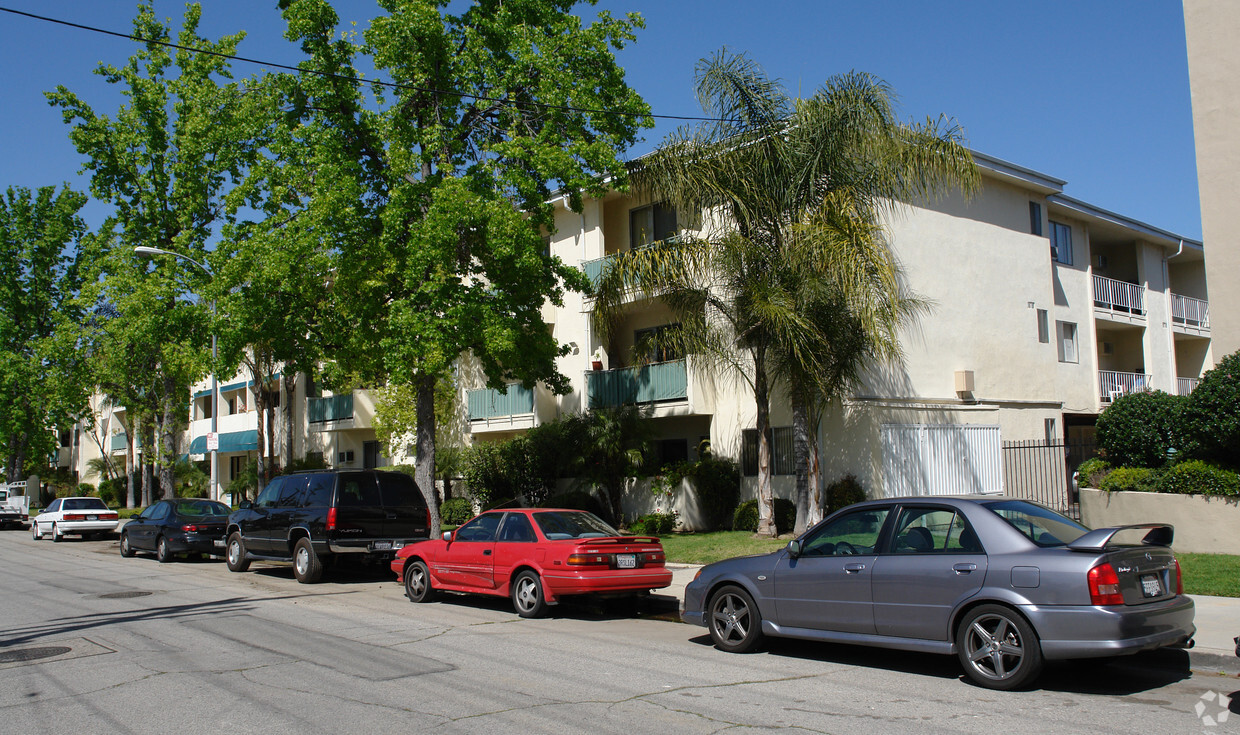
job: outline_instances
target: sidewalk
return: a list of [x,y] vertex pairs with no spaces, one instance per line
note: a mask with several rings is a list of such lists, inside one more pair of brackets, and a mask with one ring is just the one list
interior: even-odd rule
[[[1195,603],[1196,645],[1188,651],[1191,668],[1200,672],[1240,675],[1240,657],[1235,656],[1235,645],[1233,638],[1240,635],[1240,599],[1234,598],[1191,595]],[[681,564],[667,564],[674,574],[670,587],[654,592],[654,597],[674,598],[677,613],[684,596],[684,587],[693,580],[700,566]],[[671,605],[671,598],[664,603]]]

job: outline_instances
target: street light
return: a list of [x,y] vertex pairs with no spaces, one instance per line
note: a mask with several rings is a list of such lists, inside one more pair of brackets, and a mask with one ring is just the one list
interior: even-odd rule
[[[217,338],[214,330],[212,330],[211,410],[211,425],[208,443],[215,445],[210,450],[210,499],[219,500],[218,443],[218,385],[217,378],[214,368],[217,357]],[[148,246],[136,246],[133,251],[138,254],[150,256],[157,255],[170,255],[187,261],[197,266],[213,278],[214,274],[207,265],[181,253]],[[212,300],[211,309],[214,316],[216,308],[216,302]]]

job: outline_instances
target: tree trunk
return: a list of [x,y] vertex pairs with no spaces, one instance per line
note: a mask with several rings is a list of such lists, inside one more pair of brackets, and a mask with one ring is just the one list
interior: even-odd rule
[[142,507],[150,506],[154,499],[154,467],[151,455],[155,437],[154,427],[143,424],[142,429],[142,444],[143,448],[141,465],[142,469]]
[[129,422],[118,419],[126,434],[125,459],[126,483],[127,487],[126,494],[126,508],[135,508],[135,483],[136,477],[134,444],[136,437]]
[[755,353],[755,385],[756,419],[758,438],[758,480],[757,495],[759,517],[757,536],[776,537],[778,533],[774,518],[772,479],[772,469],[769,422],[769,391],[765,369],[765,351],[759,348]]
[[266,479],[267,463],[264,456],[266,448],[265,438],[267,433],[264,424],[264,418],[266,410],[266,402],[262,385],[262,377],[256,369],[252,371],[252,376],[255,387],[255,401],[257,452],[256,485],[256,494],[261,493],[265,485]]
[[158,427],[160,440],[157,455],[161,499],[172,499],[175,494],[175,480],[174,467],[175,463],[177,414],[180,410],[176,382],[172,377],[164,377],[164,394],[162,415]]
[[296,376],[285,376],[284,377],[284,409],[286,442],[284,462],[286,468],[294,459],[294,410],[293,406],[296,386]]
[[818,442],[817,438],[820,421],[810,420],[811,429],[809,433],[810,445],[808,481],[810,501],[807,522],[807,528],[816,524],[825,517],[824,506],[824,493],[822,483],[821,467]]
[[809,412],[804,392],[795,387],[791,392],[796,487],[795,491],[796,517],[793,531],[797,536],[804,532],[810,522],[810,462],[811,440],[809,426]]
[[415,478],[427,502],[431,519],[431,538],[439,537],[441,524],[438,505],[438,494],[435,483],[435,376],[420,373],[415,377],[416,399],[416,463]]

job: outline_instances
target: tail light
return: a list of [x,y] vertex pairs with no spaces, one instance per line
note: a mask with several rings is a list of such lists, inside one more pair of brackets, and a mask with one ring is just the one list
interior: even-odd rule
[[568,557],[567,564],[574,566],[595,566],[600,565],[607,566],[611,566],[611,555],[607,554],[598,554],[574,553]]
[[431,514],[429,510],[429,506],[425,509],[427,529],[429,529],[431,525]]
[[82,521],[86,520],[86,514],[64,514],[62,520],[65,521]]
[[182,525],[181,529],[186,532],[197,532],[202,529],[197,525],[193,524],[186,524]]
[[1091,601],[1092,605],[1100,606],[1109,605],[1124,605],[1124,599],[1120,589],[1118,576],[1110,563],[1103,563],[1091,569],[1088,573],[1088,581]]
[[1181,568],[1178,559],[1173,559],[1175,574],[1175,592],[1178,596],[1184,594],[1184,588]]
[[644,557],[645,563],[649,564],[656,563],[665,563],[665,554],[661,552],[648,552],[643,555]]
[[337,529],[337,508],[331,506],[328,510],[326,521],[326,530],[333,531]]

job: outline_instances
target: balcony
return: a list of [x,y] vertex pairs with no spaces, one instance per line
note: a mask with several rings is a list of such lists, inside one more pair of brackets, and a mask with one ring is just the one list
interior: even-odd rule
[[591,409],[617,406],[629,403],[645,404],[687,400],[688,396],[688,379],[686,363],[683,359],[636,367],[622,368],[605,371],[595,371],[587,373],[587,386],[589,405]]
[[1099,371],[1100,396],[1103,403],[1107,404],[1124,395],[1142,391],[1148,390],[1152,376],[1147,374],[1110,371]]
[[1184,377],[1177,377],[1177,394],[1181,396],[1188,396],[1193,392],[1200,382],[1200,378]]
[[317,433],[355,429],[370,428],[371,424],[369,418],[374,412],[367,401],[358,401],[359,398],[368,396],[367,391],[349,391],[351,392],[321,397],[311,397],[307,399],[307,420],[309,431]]
[[1095,307],[1124,314],[1137,315],[1145,315],[1144,298],[1144,288],[1140,285],[1126,282],[1098,275],[1093,275],[1093,298]]
[[485,388],[467,391],[468,416],[470,421],[486,420],[534,413],[534,398],[533,391],[518,384],[510,384],[503,390]]
[[606,263],[612,256],[605,256],[605,257],[583,262],[580,266],[590,280],[596,287],[600,279]]
[[1207,301],[1172,293],[1172,324],[1178,326],[1206,330],[1210,328],[1209,317],[1209,305]]

